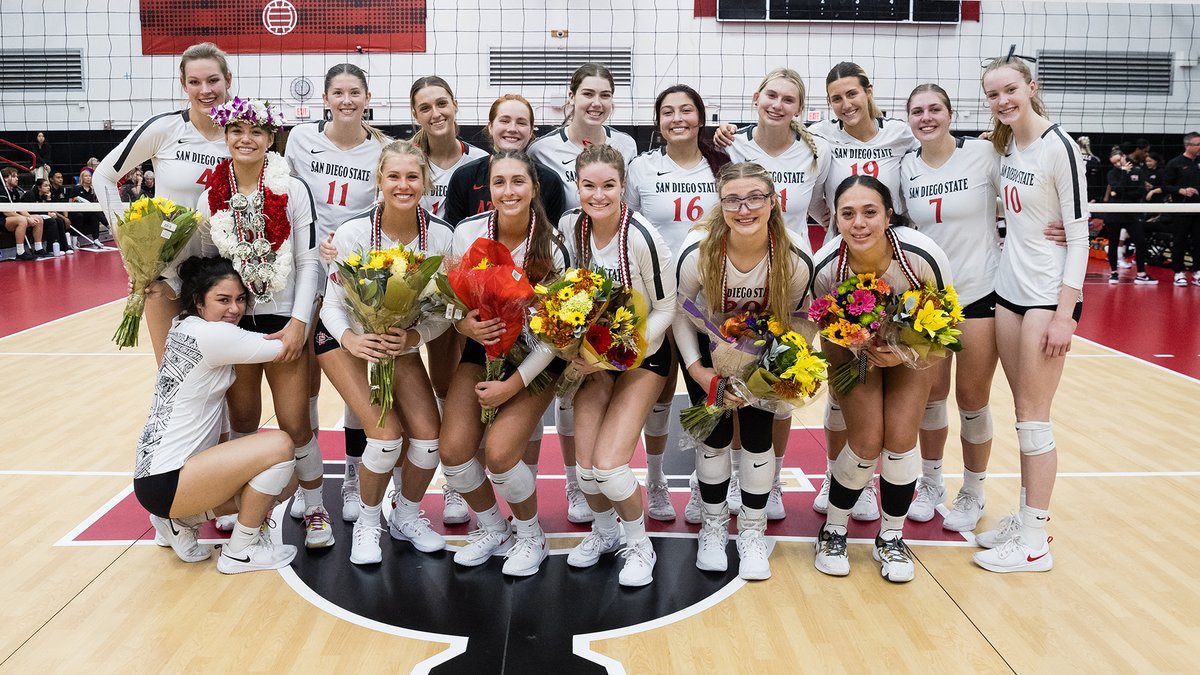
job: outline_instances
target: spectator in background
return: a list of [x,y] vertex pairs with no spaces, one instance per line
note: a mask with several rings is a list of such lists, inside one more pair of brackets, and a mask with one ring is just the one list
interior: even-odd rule
[[[50,211],[43,215],[44,223],[44,241],[52,246],[52,255],[57,256],[74,253],[73,249],[68,238],[68,229],[70,221],[66,214],[61,212]],[[22,199],[27,202],[52,203],[50,181],[44,178],[35,179],[33,188],[24,195]]]
[[[75,226],[78,231],[95,240],[99,238],[99,227],[102,223],[107,229],[109,225],[106,216],[102,211],[84,211],[75,214]],[[71,200],[75,202],[88,202],[97,203],[98,199],[94,190],[92,172],[85,170],[80,173],[79,180],[79,185],[71,190]]]
[[[1200,205],[1200,138],[1200,133],[1190,132],[1183,137],[1184,153],[1169,161],[1164,172],[1164,192],[1176,203]],[[1175,274],[1175,286],[1188,286],[1188,279],[1185,273],[1185,251],[1191,255],[1193,273],[1192,282],[1200,287],[1200,271],[1196,268],[1200,260],[1200,212],[1174,213],[1175,234],[1172,245],[1172,263]]]
[[[0,211],[6,230],[13,233],[18,260],[29,261],[50,256],[43,246],[43,218],[23,211]],[[18,171],[12,167],[4,167],[0,172],[0,186],[0,202],[13,203],[21,200],[21,194],[18,187]],[[34,243],[34,250],[30,251],[25,248],[26,235],[32,236]]]
[[47,142],[44,132],[38,132],[36,136],[35,142],[27,148],[34,153],[35,157],[33,161],[33,174],[35,179],[40,178],[48,178],[51,171],[51,166],[53,162],[51,145]]
[[131,202],[136,200],[143,196],[143,173],[141,167],[134,167],[125,177],[119,188],[119,194],[122,202]]
[[99,164],[99,159],[92,157],[88,159],[86,164],[80,171],[81,176],[85,172],[90,174],[94,173],[95,169]]
[[143,195],[151,198],[155,197],[155,176],[153,170],[149,170],[144,172],[142,187]]
[[1085,165],[1085,175],[1089,202],[1097,202],[1103,200],[1105,192],[1105,171],[1101,159],[1092,153],[1089,136],[1082,136],[1077,139]]
[[[1122,229],[1127,230],[1134,241],[1137,274],[1134,280],[1136,284],[1155,284],[1159,282],[1145,273],[1146,253],[1144,230],[1140,213],[1111,212],[1105,215],[1105,235],[1108,240],[1108,259],[1111,270],[1109,284],[1119,283],[1119,269],[1129,265],[1119,265],[1118,246],[1118,241]],[[1137,204],[1144,202],[1145,190],[1145,167],[1134,163],[1128,158],[1138,151],[1136,145],[1124,142],[1118,154],[1110,158],[1114,166],[1109,172],[1107,179],[1110,203]]]
[[[1153,204],[1165,203],[1166,197],[1163,182],[1163,173],[1164,163],[1161,156],[1157,153],[1149,153],[1146,158],[1144,187],[1146,191],[1145,202]],[[1165,217],[1165,214],[1158,212],[1144,214],[1143,222],[1148,235],[1152,228],[1160,227],[1170,222],[1169,217]]]
[[54,170],[49,177],[50,191],[51,202],[64,202],[68,201],[67,189],[64,183],[64,179],[63,175],[60,171]]

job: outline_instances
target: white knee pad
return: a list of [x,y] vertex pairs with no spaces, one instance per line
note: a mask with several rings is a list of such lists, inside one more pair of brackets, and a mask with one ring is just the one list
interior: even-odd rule
[[476,458],[472,457],[465,463],[455,466],[443,465],[443,472],[446,482],[451,488],[460,494],[464,494],[474,491],[482,485],[486,477],[483,467]]
[[671,403],[655,403],[647,417],[644,424],[643,429],[646,436],[657,437],[667,436],[669,434]]
[[593,468],[594,477],[602,493],[612,502],[618,502],[623,501],[633,495],[638,490],[638,481],[627,464],[611,469],[603,469]]
[[555,408],[555,422],[556,430],[559,436],[569,436],[573,437],[575,435],[573,399],[567,399],[557,398]]
[[824,428],[833,431],[846,431],[846,425],[840,406],[836,404],[830,395],[827,399],[824,421]]
[[739,481],[742,489],[748,493],[758,495],[770,493],[774,482],[775,466],[775,457],[773,452],[769,451],[758,453],[744,453],[740,462],[739,475]]
[[1021,454],[1027,456],[1034,456],[1047,453],[1055,448],[1055,444],[1051,422],[1035,421],[1018,421],[1016,425],[1019,447]]
[[323,475],[324,470],[322,457],[316,437],[314,435],[308,443],[301,447],[295,449],[295,467],[300,480],[311,481],[320,479]]
[[318,396],[311,396],[309,399],[309,407],[310,429],[319,429]]
[[523,502],[535,493],[535,478],[523,462],[518,461],[512,468],[504,472],[492,474],[491,479],[497,493],[509,504],[517,504]]
[[856,455],[847,444],[833,464],[832,475],[843,486],[852,490],[860,490],[866,487],[871,480],[873,476],[877,460],[865,460]]
[[886,449],[882,450],[882,458],[880,462],[880,471],[881,479],[891,484],[903,486],[914,482],[921,474],[921,460],[918,449],[914,448],[906,452],[898,453]]
[[975,411],[965,410],[959,410],[961,424],[960,435],[964,440],[974,444],[982,444],[991,441],[993,437],[993,422],[989,405]]
[[255,490],[266,495],[279,495],[289,484],[296,463],[294,459],[278,463],[267,469],[250,479],[249,486]]
[[595,495],[602,494],[599,485],[596,483],[593,469],[580,466],[577,469],[577,481],[580,491],[586,494]]
[[925,406],[924,415],[920,427],[921,430],[930,431],[944,429],[948,426],[947,401],[944,399],[936,401],[928,401]]
[[412,465],[425,470],[432,470],[436,469],[440,461],[438,452],[439,444],[438,439],[427,440],[411,439],[407,455]]
[[386,440],[368,439],[361,462],[363,467],[376,474],[388,474],[397,466],[401,453],[402,439]]
[[716,448],[701,444],[697,446],[695,458],[696,475],[699,482],[711,485],[718,485],[730,479],[732,471],[730,456],[728,447]]
[[343,424],[345,428],[361,429],[364,428],[362,423],[357,417],[351,408],[348,405],[344,407]]

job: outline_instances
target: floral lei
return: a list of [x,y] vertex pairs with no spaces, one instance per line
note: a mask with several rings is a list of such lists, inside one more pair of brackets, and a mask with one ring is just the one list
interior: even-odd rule
[[269,151],[264,161],[264,167],[260,174],[258,190],[247,197],[235,191],[236,182],[231,160],[225,159],[215,167],[208,182],[211,236],[220,254],[230,259],[259,303],[272,303],[275,295],[286,287],[292,271],[291,228],[287,212],[290,177],[288,167],[280,155]]

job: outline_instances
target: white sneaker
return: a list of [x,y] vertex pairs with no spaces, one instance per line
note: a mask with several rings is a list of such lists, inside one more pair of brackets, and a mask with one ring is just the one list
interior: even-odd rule
[[873,558],[881,563],[881,576],[894,583],[904,583],[912,580],[915,572],[915,567],[910,550],[900,535],[890,539],[884,539],[877,535],[873,552]]
[[305,548],[323,548],[331,546],[335,543],[332,527],[327,510],[322,506],[316,506],[304,513],[305,543]]
[[1158,285],[1158,280],[1143,272],[1136,275],[1134,279],[1134,283],[1140,285]]
[[818,570],[828,575],[837,576],[849,575],[850,569],[846,534],[833,533],[824,526],[815,544],[815,565]]
[[676,512],[670,499],[669,485],[665,482],[647,482],[647,513],[650,518],[661,521],[671,521],[676,519]]
[[355,523],[353,529],[350,561],[355,564],[361,565],[381,563],[382,558],[380,543],[382,528],[376,523],[369,522],[365,519],[360,517]]
[[584,494],[579,488],[577,482],[571,481],[567,481],[565,491],[568,508],[567,515],[568,521],[577,524],[590,523],[594,521],[594,513],[587,502]]
[[510,576],[530,576],[537,573],[541,563],[547,558],[549,551],[547,541],[544,533],[540,532],[530,536],[515,536],[513,545],[505,555],[506,559],[502,569],[503,573]]
[[936,512],[936,507],[944,502],[946,495],[945,488],[943,484],[922,476],[917,479],[915,500],[910,504],[907,514],[907,518],[916,522],[927,522],[931,520]]
[[873,476],[860,495],[850,514],[855,521],[866,522],[877,520],[881,517],[878,505],[877,489],[875,480]]
[[341,489],[341,493],[343,505],[342,514],[342,518],[344,522],[356,522],[360,513],[361,503],[359,480],[357,474],[345,477]]
[[1053,566],[1053,559],[1050,553],[1049,544],[1052,538],[1048,538],[1039,548],[1035,549],[1026,544],[1020,536],[1016,535],[1010,538],[998,547],[974,553],[973,561],[984,569],[997,573],[1020,572],[1042,572],[1051,570]]
[[1130,262],[1122,257],[1118,257],[1118,265],[1119,269],[1128,269],[1133,267],[1133,263]]
[[430,553],[442,550],[447,546],[444,537],[432,529],[429,519],[423,517],[424,511],[420,511],[416,517],[403,521],[399,519],[400,514],[398,509],[394,509],[389,516],[389,533],[393,539],[411,542],[416,549],[424,553]]
[[231,515],[217,516],[214,520],[214,527],[218,530],[224,532],[231,532],[236,524],[237,522],[237,514],[229,514]]
[[727,504],[731,515],[736,515],[740,512],[742,503],[739,475],[735,472],[731,474],[728,488],[727,499]]
[[298,487],[296,491],[292,502],[289,508],[289,514],[292,518],[299,519],[303,518],[306,511],[302,489]]
[[755,527],[740,528],[743,523],[739,522],[739,533],[737,543],[737,548],[740,560],[739,569],[739,578],[746,580],[764,580],[770,578],[771,574],[765,537],[765,522],[761,522],[762,530]]
[[783,502],[782,493],[782,487],[780,482],[776,481],[773,485],[768,497],[765,513],[767,520],[781,520],[787,517]]
[[703,511],[703,504],[698,481],[697,476],[693,473],[689,480],[689,485],[690,489],[689,498],[684,510],[685,521],[689,524],[700,524],[703,520],[704,516]]
[[447,485],[443,485],[444,506],[442,519],[444,524],[449,525],[467,523],[470,519],[468,507],[463,497],[456,491]]
[[954,500],[951,510],[944,519],[943,528],[950,531],[963,532],[973,531],[977,526],[986,506],[986,498],[982,495],[976,495],[960,490]]
[[1200,271],[1194,271],[1192,281],[1193,285],[1200,286]]
[[653,571],[657,557],[651,541],[648,537],[621,550],[619,554],[625,558],[625,562],[619,574],[619,585],[629,587],[639,587],[647,585],[653,580]]
[[209,559],[211,555],[209,548],[200,544],[197,540],[197,532],[200,525],[188,526],[175,519],[165,519],[151,514],[149,518],[156,531],[156,544],[160,537],[171,548],[182,561],[189,563],[197,562]]
[[823,481],[820,489],[813,503],[813,510],[819,513],[823,514],[827,513],[829,502],[829,495],[831,483],[831,474],[828,470],[824,475]]
[[996,529],[985,531],[975,537],[976,544],[983,548],[990,549],[999,547],[1018,534],[1022,526],[1019,513],[1012,513],[1001,520]]
[[495,554],[503,554],[510,550],[514,544],[514,539],[510,527],[506,521],[502,530],[492,530],[484,528],[477,529],[468,535],[466,545],[459,549],[454,556],[454,562],[459,565],[471,567],[483,564]]
[[578,545],[574,547],[568,556],[567,562],[571,567],[582,568],[589,567],[597,563],[602,555],[616,551],[620,548],[621,539],[619,529],[608,532],[601,531],[598,525],[593,523],[592,529]]
[[696,563],[697,568],[705,571],[722,572],[727,571],[728,565],[727,549],[728,537],[728,517],[722,516],[715,517],[707,516],[699,533]]
[[1175,274],[1174,281],[1174,286],[1187,286],[1189,282],[1185,273],[1181,272]]
[[266,531],[241,551],[233,553],[228,545],[223,546],[217,562],[218,571],[225,574],[234,574],[253,571],[278,569],[287,566],[296,557],[297,549],[292,545],[275,545],[268,534]]

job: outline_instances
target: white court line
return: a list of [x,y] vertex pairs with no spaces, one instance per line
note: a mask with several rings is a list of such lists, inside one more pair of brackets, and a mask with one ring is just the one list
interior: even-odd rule
[[1126,357],[1147,365],[1151,367],[1176,376],[1190,381],[1200,383],[1200,379],[1191,376],[1171,369],[1166,367],[1140,358],[1092,340],[1075,335],[1075,339]]
[[1071,358],[1120,358],[1124,355],[1118,354],[1074,354],[1068,353],[1066,357]]
[[[73,540],[108,512],[133,491],[133,485],[131,484],[121,490],[113,497],[60,539],[54,546],[76,546],[81,544]],[[136,540],[129,540],[121,543],[131,543]],[[148,529],[151,523],[147,520],[146,525]],[[105,542],[112,545],[112,542]]]
[[153,357],[153,352],[96,352],[92,353],[78,352],[0,352],[0,356],[44,357]]
[[61,317],[2,337],[0,337],[0,342],[41,328],[55,324],[98,309],[120,302],[125,302],[127,298],[119,298],[119,299],[108,302]]
[[0,470],[0,476],[4,475],[25,476],[98,476],[131,477],[133,472],[123,471],[70,471],[48,470]]

